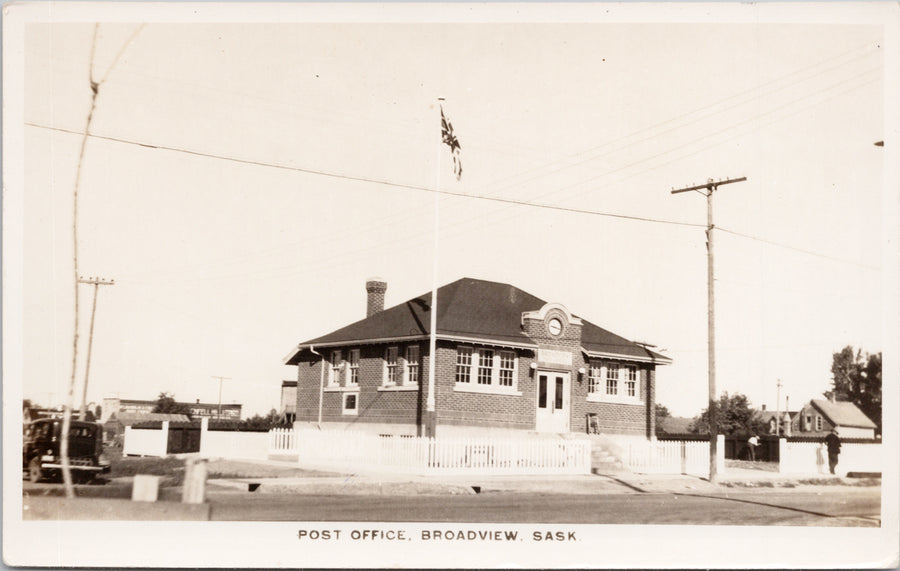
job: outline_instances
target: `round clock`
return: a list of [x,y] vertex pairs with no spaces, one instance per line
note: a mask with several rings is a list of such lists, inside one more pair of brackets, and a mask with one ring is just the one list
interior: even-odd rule
[[562,329],[562,325],[561,321],[557,318],[552,318],[548,323],[548,330],[552,335],[557,336],[561,333]]

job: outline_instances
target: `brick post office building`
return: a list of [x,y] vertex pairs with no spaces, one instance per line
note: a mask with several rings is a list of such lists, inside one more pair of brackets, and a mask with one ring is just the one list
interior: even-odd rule
[[[671,359],[577,317],[561,304],[546,302],[510,285],[468,278],[463,278],[438,289],[434,420],[438,436],[517,432],[567,433],[592,431],[605,434],[652,438],[655,433],[655,366],[671,363]],[[297,367],[296,421],[299,425],[320,423],[324,427],[359,429],[389,435],[421,435],[426,432],[431,292],[384,310],[386,283],[375,278],[366,283],[368,299],[366,318],[327,334],[298,344],[285,359],[285,363]]]

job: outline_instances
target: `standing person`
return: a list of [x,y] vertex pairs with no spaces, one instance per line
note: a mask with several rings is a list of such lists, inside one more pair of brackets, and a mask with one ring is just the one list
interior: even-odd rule
[[756,461],[756,449],[759,444],[758,438],[755,433],[751,433],[751,437],[748,440],[748,444],[749,456],[751,461]]
[[838,462],[838,456],[840,452],[841,445],[841,441],[836,428],[833,428],[830,434],[826,436],[825,441],[827,448],[829,460],[829,468],[831,474],[835,474],[835,469]]

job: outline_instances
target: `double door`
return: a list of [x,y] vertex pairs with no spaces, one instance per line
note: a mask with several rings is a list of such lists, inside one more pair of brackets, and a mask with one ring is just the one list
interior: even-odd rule
[[569,431],[570,423],[570,374],[564,372],[542,371],[538,370],[536,374],[537,378],[537,397],[536,430],[540,432],[548,432],[561,433]]

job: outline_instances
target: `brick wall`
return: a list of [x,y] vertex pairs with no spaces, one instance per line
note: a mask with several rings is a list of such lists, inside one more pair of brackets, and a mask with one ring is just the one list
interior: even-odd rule
[[[455,375],[457,356],[457,342],[439,342],[436,372],[436,405],[438,426],[468,426],[530,430],[535,430],[537,380],[531,366],[538,356],[533,350],[517,349],[517,389],[520,395],[472,393],[455,390]],[[597,414],[601,432],[609,434],[624,434],[651,437],[655,432],[655,366],[646,364],[639,365],[639,385],[641,404],[598,402],[587,402],[588,384],[587,374],[580,378],[578,368],[590,369],[581,352],[581,325],[568,323],[559,337],[547,335],[544,321],[526,319],[525,330],[546,349],[570,352],[572,360],[571,367],[555,364],[553,368],[570,370],[570,432],[585,432],[587,413]],[[323,397],[322,421],[355,425],[395,424],[414,427],[423,425],[426,411],[429,355],[427,341],[420,341],[420,381],[418,390],[398,391],[379,390],[383,382],[383,360],[386,345],[368,345],[360,348],[358,415],[342,414],[342,392],[325,390]],[[298,364],[297,422],[315,422],[317,418],[321,364],[317,356],[314,361]],[[325,379],[327,384],[331,348],[325,354]],[[401,359],[409,343],[397,343]],[[342,348],[346,360],[349,348]]]
[[573,376],[571,432],[584,432],[587,427],[587,414],[592,413],[597,415],[601,433],[638,435],[650,437],[655,433],[655,416],[653,412],[655,399],[655,371],[653,365],[641,364],[638,370],[640,403],[592,402],[587,401],[588,391],[588,376],[591,362],[582,362],[579,367],[584,366],[587,371],[579,383],[577,369]]
[[[416,424],[419,419],[420,390],[377,390],[383,385],[384,369],[383,361],[386,345],[369,345],[360,347],[358,405],[357,415],[343,414],[343,391],[330,389],[327,384],[330,370],[329,359],[333,348],[321,351],[326,358],[322,409],[322,422],[365,423],[387,423]],[[298,422],[315,422],[318,417],[318,406],[321,366],[317,356],[315,361],[298,364],[297,415]],[[346,387],[345,376],[350,373],[345,371],[341,376],[339,386]],[[397,345],[402,356],[409,343]],[[423,381],[427,374],[427,363],[421,366]],[[349,348],[341,348],[345,360],[349,354]],[[420,343],[420,352],[428,348]]]
[[534,429],[534,399],[535,392],[534,381],[530,378],[529,369],[531,358],[526,357],[531,351],[516,351],[519,356],[516,379],[518,391],[523,395],[487,394],[455,391],[455,376],[457,357],[456,343],[442,343],[438,347],[438,356],[436,372],[436,405],[438,425],[463,425],[530,430]]

